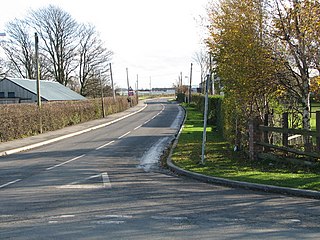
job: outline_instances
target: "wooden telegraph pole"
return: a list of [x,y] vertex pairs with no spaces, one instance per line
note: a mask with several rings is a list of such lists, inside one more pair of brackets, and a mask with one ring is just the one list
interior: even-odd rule
[[113,95],[113,99],[115,102],[116,99],[114,86],[113,79],[112,68],[111,63],[109,63],[110,74],[112,89]]
[[40,86],[40,75],[39,58],[39,42],[38,35],[39,34],[35,33],[35,49],[36,67],[36,80],[37,98],[37,102],[39,114],[39,132],[42,133],[43,131],[42,122],[41,107],[41,103]]
[[188,100],[189,104],[191,103],[191,99],[192,85],[192,75],[193,63],[191,63],[190,76],[189,92],[189,100],[188,98],[189,102]]

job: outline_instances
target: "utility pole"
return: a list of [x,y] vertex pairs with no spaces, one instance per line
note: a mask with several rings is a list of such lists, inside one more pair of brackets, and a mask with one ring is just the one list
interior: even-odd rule
[[37,103],[40,110],[41,106],[41,102],[40,87],[40,76],[39,59],[39,55],[38,51],[39,47],[38,45],[39,45],[38,35],[39,34],[35,33],[35,50],[36,66],[36,71],[37,93]]
[[126,68],[127,82],[127,87],[128,91],[127,92],[129,98],[129,89],[130,87],[129,82],[128,69],[129,68]]
[[40,76],[39,59],[39,42],[38,35],[39,34],[35,33],[35,49],[36,67],[36,80],[37,98],[37,102],[39,113],[39,129],[40,135],[43,131],[42,122],[41,107],[41,103],[40,86]]
[[150,86],[150,95],[152,95],[152,86],[151,75],[150,77],[150,84],[149,82]]
[[205,154],[206,136],[207,121],[208,109],[208,93],[209,81],[210,77],[211,76],[207,75],[206,85],[205,92],[205,102],[204,115],[204,119],[203,136],[202,149],[202,153],[201,164],[203,165],[205,162]]
[[102,111],[102,117],[105,118],[105,111],[104,98],[103,87],[101,75],[101,71],[99,71],[99,75],[101,90],[101,97]]
[[192,86],[192,75],[193,63],[191,63],[190,74],[190,78],[189,93],[189,99],[188,100],[190,101],[188,101],[190,105],[191,101],[191,94],[192,88],[191,90]]
[[116,99],[114,86],[113,79],[112,68],[111,63],[109,63],[110,74],[112,89],[113,95],[113,99],[115,102]]
[[137,73],[136,89],[136,94],[138,100],[138,93],[139,81],[139,77]]

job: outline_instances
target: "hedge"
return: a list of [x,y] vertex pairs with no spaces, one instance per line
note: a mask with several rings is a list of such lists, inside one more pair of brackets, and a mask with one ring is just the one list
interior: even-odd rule
[[[89,99],[91,100],[78,101],[44,102],[40,112],[36,104],[8,104],[0,105],[0,142],[4,142],[16,139],[22,138],[39,134],[40,130],[40,117],[42,121],[42,131],[46,132],[55,130],[80,123],[96,119],[102,118],[102,106],[101,99]],[[111,96],[110,98],[104,98],[105,112],[107,115],[123,111],[130,107],[127,97],[117,97],[115,102]],[[131,104],[132,106],[136,105],[138,101],[137,98],[132,98]]]
[[[218,131],[223,132],[224,126],[224,116],[222,108],[223,104],[223,96],[218,95],[208,96],[208,123],[216,126]],[[192,96],[192,101],[201,112],[204,112],[205,102],[205,95],[195,94],[193,95]]]

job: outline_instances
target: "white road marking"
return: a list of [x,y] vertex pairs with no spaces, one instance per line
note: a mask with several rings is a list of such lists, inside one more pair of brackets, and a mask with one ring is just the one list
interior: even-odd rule
[[186,217],[179,217],[163,216],[153,216],[150,218],[157,220],[174,220],[179,221],[184,220],[188,220],[188,218]]
[[136,130],[142,127],[142,125],[140,125],[135,128],[133,129]]
[[48,221],[49,224],[57,224],[59,222],[57,221]]
[[157,117],[165,110],[165,106],[162,104],[161,103],[162,107],[161,111],[154,116],[150,119],[144,122],[144,124],[150,123],[149,122]]
[[78,156],[74,158],[59,164],[48,168],[45,170],[52,170],[53,169],[61,166],[76,160],[85,156],[87,154],[83,154],[83,155]]
[[123,138],[131,133],[131,131],[128,132],[119,137],[118,138],[118,139],[122,139]]
[[68,138],[76,136],[90,131],[105,127],[117,122],[118,122],[133,115],[142,112],[147,106],[147,104],[145,104],[145,106],[139,110],[135,112],[133,112],[129,114],[119,118],[103,124],[86,129],[73,133],[68,134],[55,138],[45,141],[38,143],[33,144],[23,147],[5,151],[1,152],[0,151],[0,156],[4,156],[9,155],[20,152],[32,149],[38,147],[46,145],[52,143]]
[[114,143],[115,141],[114,140],[112,141],[97,148],[95,149],[98,150],[99,150],[105,147]]
[[110,188],[112,187],[111,184],[109,177],[107,172],[105,172],[101,174],[103,182],[103,186],[106,188]]
[[65,218],[73,218],[76,216],[74,215],[59,215],[57,216],[52,216],[51,219]]
[[101,220],[97,221],[93,221],[93,223],[101,225],[104,224],[123,224],[126,222],[124,221],[116,221],[104,220]]
[[98,189],[103,188],[99,185],[95,184],[66,184],[68,185],[59,186],[55,188],[64,189]]
[[[107,188],[111,188],[112,186],[108,175],[107,172],[105,172],[100,174],[99,174],[88,177],[81,181],[77,181],[61,186],[60,186],[56,188],[71,189],[92,189]],[[95,183],[87,183],[86,181],[91,179],[100,177],[101,175],[102,181],[100,184],[99,182]]]
[[131,219],[134,217],[131,215],[119,215],[113,214],[115,215],[98,215],[95,217],[106,218],[118,218],[127,219]]
[[23,179],[16,179],[16,180],[9,182],[0,186],[0,189],[8,186],[13,184],[22,180]]

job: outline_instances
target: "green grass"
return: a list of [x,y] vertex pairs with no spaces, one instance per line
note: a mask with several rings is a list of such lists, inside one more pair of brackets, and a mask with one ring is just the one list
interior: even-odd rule
[[277,161],[268,160],[250,161],[245,155],[240,152],[234,152],[231,147],[221,136],[218,132],[216,132],[214,127],[208,127],[207,132],[206,157],[206,161],[204,165],[201,164],[201,152],[203,128],[203,117],[201,113],[189,106],[187,108],[187,118],[182,132],[179,138],[178,144],[173,153],[172,160],[176,165],[184,169],[206,175],[247,182],[295,188],[303,189],[320,190],[320,168],[316,167],[310,168]]

